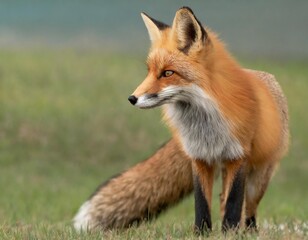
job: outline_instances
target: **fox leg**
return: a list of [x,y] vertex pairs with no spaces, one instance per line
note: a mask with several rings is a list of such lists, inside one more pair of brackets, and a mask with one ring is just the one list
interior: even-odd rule
[[257,208],[267,188],[275,167],[274,165],[269,165],[267,164],[266,166],[250,169],[247,175],[246,184],[246,197],[245,202],[246,200],[245,213],[246,217],[245,224],[247,228],[255,229],[256,231],[257,227],[256,220],[256,216]]
[[242,160],[231,160],[233,161],[228,161],[224,163],[223,170],[223,191],[221,195],[221,212],[223,216],[222,229],[224,231],[231,229],[236,229],[240,225],[243,207],[245,187],[245,177],[246,173],[245,166]]
[[220,215],[222,219],[224,217],[226,201],[226,195],[229,191],[230,190],[226,188],[229,187],[226,183],[227,183],[227,176],[225,167],[223,167],[221,168],[222,182],[222,190],[220,194]]
[[194,184],[195,206],[195,230],[197,233],[201,233],[205,231],[209,231],[212,229],[211,214],[211,206],[212,192],[214,177],[214,166],[209,165],[205,161],[195,160],[193,161],[194,179]]

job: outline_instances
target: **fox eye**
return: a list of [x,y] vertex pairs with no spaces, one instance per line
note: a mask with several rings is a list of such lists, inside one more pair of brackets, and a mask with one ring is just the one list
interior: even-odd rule
[[174,71],[170,70],[166,70],[162,72],[162,77],[171,77],[169,76],[173,75]]

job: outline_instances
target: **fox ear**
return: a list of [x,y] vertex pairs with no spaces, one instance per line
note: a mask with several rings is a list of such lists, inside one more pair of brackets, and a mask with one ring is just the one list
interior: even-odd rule
[[148,31],[150,39],[152,43],[161,38],[161,31],[169,27],[167,24],[163,23],[152,18],[145,13],[143,12],[141,15]]
[[177,42],[178,46],[178,49],[182,51],[187,54],[194,45],[198,49],[203,46],[207,37],[207,33],[198,20],[191,9],[187,7],[181,7],[176,13],[174,20],[173,19],[172,32],[173,36]]

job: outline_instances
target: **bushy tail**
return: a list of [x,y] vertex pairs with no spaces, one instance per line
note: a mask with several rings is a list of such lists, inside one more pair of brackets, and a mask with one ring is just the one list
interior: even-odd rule
[[132,224],[155,217],[163,210],[173,205],[181,200],[187,195],[192,192],[193,188],[191,162],[179,148],[178,144],[172,139],[157,151],[153,156],[122,173],[116,177],[112,178],[102,185],[98,189],[87,202],[82,205],[74,219],[74,225],[76,229],[83,230],[98,228],[104,229],[129,227]]

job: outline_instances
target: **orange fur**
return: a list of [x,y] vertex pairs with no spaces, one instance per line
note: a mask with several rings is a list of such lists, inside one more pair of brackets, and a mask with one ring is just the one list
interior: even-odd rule
[[[165,104],[164,117],[173,134],[172,141],[146,162],[140,164],[103,186],[86,204],[75,219],[76,228],[95,227],[101,224],[106,228],[116,226],[127,226],[134,220],[142,220],[145,213],[150,215],[159,212],[160,206],[176,202],[180,197],[179,191],[190,192],[192,185],[191,175],[181,179],[182,170],[191,173],[190,165],[192,160],[195,178],[196,220],[196,231],[211,229],[210,211],[214,171],[219,168],[222,172],[223,182],[222,193],[220,197],[223,220],[223,230],[237,227],[246,213],[246,227],[255,227],[256,210],[277,164],[288,148],[288,111],[286,101],[279,86],[270,75],[242,69],[225,48],[223,44],[213,32],[204,29],[189,8],[185,7],[177,11],[172,27],[167,27],[143,14],[143,18],[148,29],[152,44],[147,62],[149,71],[145,79],[129,99],[131,103],[142,108],[156,107]],[[187,139],[204,148],[223,146],[217,155],[209,155],[187,144]],[[188,123],[180,118],[171,118],[175,111],[181,111],[188,115]],[[128,200],[132,210],[127,211],[122,203]],[[213,134],[212,129],[218,138],[204,136],[198,132]],[[181,105],[169,110],[167,104],[176,104]],[[105,217],[102,215],[104,202],[111,207],[105,207]],[[181,169],[175,174],[168,174],[175,169]],[[203,129],[206,123],[213,125],[206,126],[211,129]],[[165,71],[171,73],[165,76]],[[178,189],[173,191],[172,186]],[[113,203],[116,199],[118,204]],[[190,135],[190,130],[194,135]],[[138,213],[137,208],[141,209]]]
[[[197,159],[185,150],[183,137],[180,132],[180,127],[169,116],[168,109],[164,107],[164,118],[171,130],[175,139],[184,152],[194,161],[195,173],[199,178],[209,206],[211,202],[211,194],[213,170],[221,165],[225,171],[223,191],[221,196],[222,212],[235,181],[240,181],[241,177],[237,176],[243,167],[243,172],[248,182],[252,185],[248,185],[248,202],[246,211],[250,217],[254,217],[257,206],[264,193],[275,166],[287,147],[287,143],[282,149],[281,145],[287,141],[288,135],[283,129],[285,123],[277,100],[265,82],[261,81],[253,74],[242,69],[225,48],[223,44],[213,32],[206,30],[206,38],[202,31],[202,27],[189,8],[182,8],[177,13],[172,27],[162,30],[156,29],[155,39],[152,43],[147,62],[149,71],[146,78],[133,94],[137,98],[145,98],[150,94],[156,97],[166,91],[168,86],[187,87],[193,85],[198,86],[209,98],[214,100],[223,119],[226,119],[231,134],[240,144],[243,150],[243,154],[235,159],[221,159],[213,164],[201,162],[210,159]],[[257,183],[256,176],[263,177],[266,171],[265,181],[260,181],[262,188],[253,185]],[[174,73],[167,77],[162,77],[162,73],[168,70]],[[225,220],[227,225],[229,220],[225,215]],[[167,104],[171,101],[163,99]],[[152,30],[148,29],[151,35]]]

